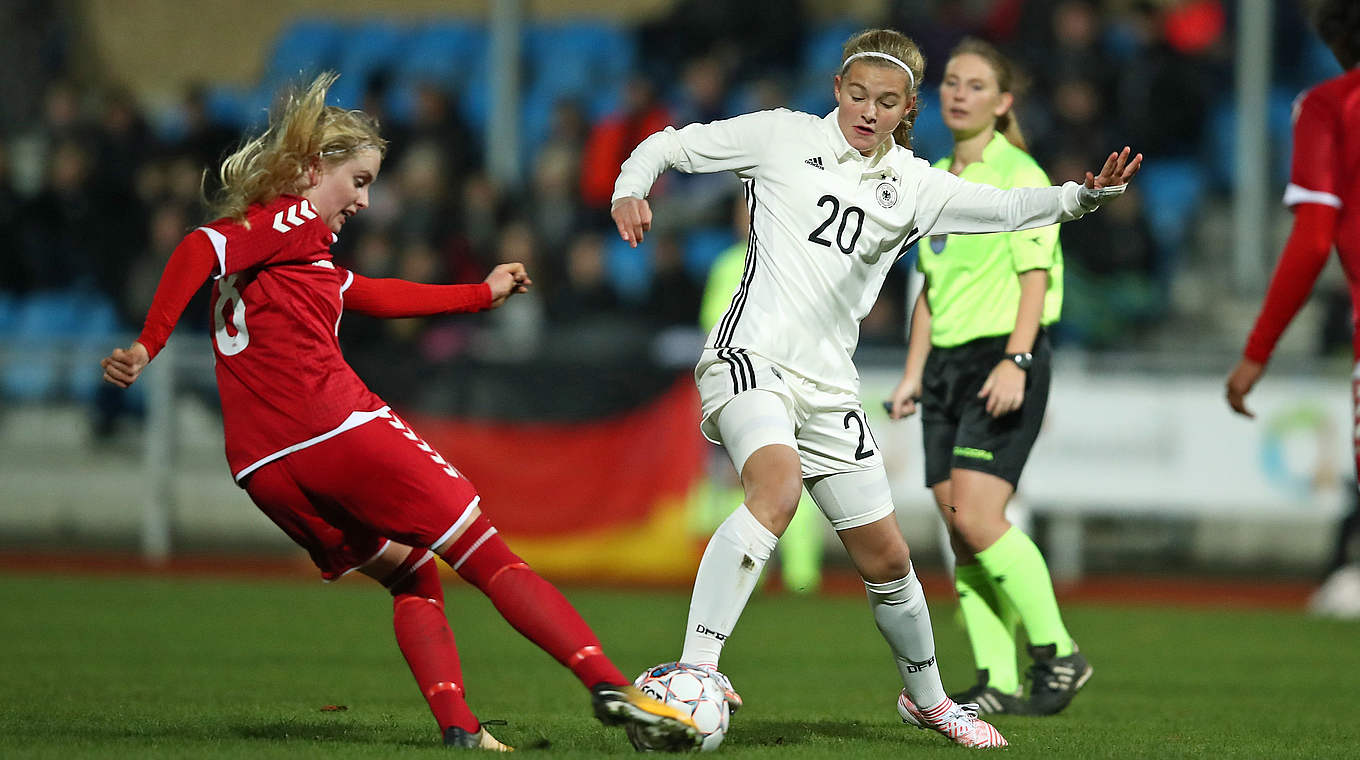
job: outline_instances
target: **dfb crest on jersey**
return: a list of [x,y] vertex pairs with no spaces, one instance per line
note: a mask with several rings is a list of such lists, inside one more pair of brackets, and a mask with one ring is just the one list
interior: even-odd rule
[[877,202],[884,208],[891,208],[897,203],[898,197],[898,192],[891,182],[884,181],[879,183],[875,191]]
[[930,236],[930,247],[933,252],[937,254],[942,253],[946,246],[948,235],[941,234]]

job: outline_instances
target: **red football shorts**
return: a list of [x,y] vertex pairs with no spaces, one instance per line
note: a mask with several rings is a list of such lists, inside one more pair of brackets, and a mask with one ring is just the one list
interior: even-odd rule
[[326,580],[333,580],[375,558],[388,539],[416,547],[449,546],[477,513],[478,495],[473,485],[390,411],[381,417],[264,465],[248,477],[244,487],[255,504],[309,554]]

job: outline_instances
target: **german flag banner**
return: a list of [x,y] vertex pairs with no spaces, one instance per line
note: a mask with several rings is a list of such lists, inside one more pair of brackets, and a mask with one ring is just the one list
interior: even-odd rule
[[710,445],[698,434],[699,400],[691,379],[681,376],[664,392],[640,406],[605,419],[568,422],[510,422],[472,421],[402,412],[404,418],[478,488],[483,509],[514,551],[541,573],[554,579],[638,583],[692,582],[701,549],[690,533],[688,512],[703,493]]

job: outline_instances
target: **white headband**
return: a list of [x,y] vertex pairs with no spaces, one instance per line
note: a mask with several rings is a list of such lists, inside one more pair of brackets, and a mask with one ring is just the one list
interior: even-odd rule
[[356,152],[367,149],[378,150],[381,152],[381,146],[376,143],[362,143],[349,148],[338,148],[321,151],[319,156],[327,157],[352,152]]
[[908,92],[915,87],[915,82],[914,75],[906,63],[894,56],[886,53],[873,51],[855,53],[844,60],[841,70],[843,74],[848,68],[849,64],[857,59],[868,57],[880,58],[888,61],[898,66],[908,74],[909,82]]

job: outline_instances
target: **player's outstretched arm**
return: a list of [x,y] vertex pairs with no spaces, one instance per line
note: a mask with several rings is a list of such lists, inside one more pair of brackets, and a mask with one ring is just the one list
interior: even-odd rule
[[146,347],[140,341],[135,341],[126,349],[116,348],[100,362],[103,371],[103,380],[122,388],[127,388],[138,379],[142,371],[149,362],[151,357]]
[[491,308],[496,308],[503,304],[510,296],[519,293],[526,293],[532,283],[523,264],[519,262],[511,262],[497,265],[484,281],[490,288],[492,297]]
[[195,231],[184,238],[172,253],[161,276],[140,335],[127,349],[115,349],[101,361],[104,380],[125,389],[136,381],[147,364],[165,345],[186,305],[213,270],[216,262],[215,253],[206,234]]

